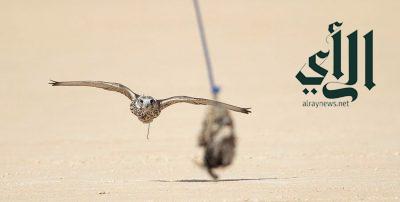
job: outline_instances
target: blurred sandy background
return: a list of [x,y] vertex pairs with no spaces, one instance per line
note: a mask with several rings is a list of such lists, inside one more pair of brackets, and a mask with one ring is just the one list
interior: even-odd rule
[[[204,106],[177,105],[167,109],[152,124],[150,141],[146,140],[146,127],[129,112],[129,100],[120,94],[84,87],[54,88],[47,84],[48,79],[63,80],[100,80],[121,82],[137,92],[161,98],[176,95],[210,97],[209,89],[192,1],[188,0],[162,1],[66,1],[28,1],[0,1],[0,201],[26,200],[49,201],[138,200],[240,200],[302,200],[384,200],[389,201],[400,200],[400,146],[399,43],[400,29],[398,25],[400,5],[398,1],[272,1],[252,0],[214,1],[208,0],[200,1],[217,82],[222,86],[221,100],[240,106],[253,107],[252,115],[234,114],[239,138],[239,147],[233,166],[220,172],[222,181],[212,182],[205,171],[198,168],[191,160],[202,155],[196,143],[201,121],[206,111]],[[316,99],[301,93],[303,88],[294,76],[310,55],[326,47],[324,41],[328,24],[338,20],[343,22],[343,39],[355,29],[359,30],[360,55],[363,51],[363,34],[374,29],[374,69],[376,86],[370,93],[363,85],[363,75],[359,75],[359,99],[348,108],[329,108],[317,109],[301,107],[302,101]],[[358,68],[364,68],[361,60]]]

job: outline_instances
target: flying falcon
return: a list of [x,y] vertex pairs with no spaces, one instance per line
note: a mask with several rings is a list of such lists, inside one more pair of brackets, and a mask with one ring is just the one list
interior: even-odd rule
[[223,108],[247,114],[251,112],[248,108],[243,108],[220,102],[212,100],[201,98],[197,98],[186,96],[174,96],[169,98],[163,99],[156,99],[150,96],[140,95],[135,93],[127,87],[123,85],[118,83],[99,81],[67,81],[59,82],[51,80],[50,79],[49,84],[53,86],[84,86],[100,88],[111,91],[119,92],[127,97],[131,100],[130,109],[133,114],[137,116],[140,121],[150,124],[155,118],[159,116],[162,110],[169,106],[173,104],[180,103],[186,103],[200,105],[209,105],[223,107]]

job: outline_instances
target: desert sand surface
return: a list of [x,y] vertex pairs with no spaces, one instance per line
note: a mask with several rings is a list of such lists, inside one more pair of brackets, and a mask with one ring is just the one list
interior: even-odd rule
[[[238,137],[237,155],[232,166],[219,171],[220,181],[212,181],[206,172],[192,162],[202,157],[202,151],[197,146],[197,138],[207,107],[184,104],[172,106],[164,111],[152,124],[150,140],[146,140],[146,127],[129,110],[130,101],[120,94],[91,88],[79,87],[50,87],[47,80],[98,80],[121,82],[138,93],[161,98],[177,95],[210,97],[209,86],[192,1],[188,0],[160,1],[66,1],[32,1],[0,1],[0,201],[321,201],[400,201],[400,144],[399,43],[400,29],[398,25],[400,5],[399,1],[247,1],[243,0],[223,1],[200,0],[217,84],[222,88],[220,99],[235,105],[253,108],[250,115],[233,113]],[[302,93],[303,88],[294,77],[309,56],[326,47],[327,25],[336,21],[343,21],[343,42],[346,35],[357,29],[361,55],[364,33],[374,29],[374,79],[377,86],[369,92],[363,85],[362,71],[357,86],[360,97],[347,108],[313,108],[301,107],[304,100],[323,100],[321,93],[309,98]],[[344,55],[343,64],[348,60]]]

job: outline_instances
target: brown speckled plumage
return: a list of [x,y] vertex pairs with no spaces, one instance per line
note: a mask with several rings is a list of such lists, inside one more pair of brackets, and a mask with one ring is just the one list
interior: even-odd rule
[[[160,107],[160,103],[157,101],[155,101],[153,109],[146,111],[143,110],[139,107],[137,107],[137,100],[133,100],[130,106],[130,108],[131,112],[138,117],[138,119],[144,123],[150,123],[156,117],[158,117],[161,112]],[[143,96],[143,99],[153,99],[149,96]]]
[[150,123],[156,118],[160,115],[161,111],[167,107],[173,104],[180,103],[186,103],[200,105],[210,105],[223,107],[223,108],[247,114],[250,113],[249,108],[243,108],[220,102],[212,100],[201,98],[197,98],[185,96],[176,96],[165,99],[160,99],[158,100],[150,96],[140,96],[132,91],[127,87],[121,84],[117,83],[100,81],[67,81],[59,82],[51,80],[50,79],[49,84],[53,86],[86,86],[100,88],[111,91],[119,92],[127,97],[131,100],[130,108],[133,114],[137,116],[139,120],[145,123]]

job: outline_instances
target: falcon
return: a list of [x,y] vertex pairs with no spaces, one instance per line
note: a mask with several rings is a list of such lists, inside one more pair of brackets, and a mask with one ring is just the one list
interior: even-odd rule
[[151,96],[139,95],[134,92],[127,87],[121,84],[117,83],[101,81],[66,81],[58,82],[50,79],[49,84],[53,86],[83,86],[99,88],[106,90],[113,91],[120,93],[124,95],[131,100],[130,109],[133,114],[141,121],[144,123],[149,124],[148,130],[152,121],[159,116],[162,110],[171,105],[179,103],[186,103],[198,105],[209,105],[221,107],[230,110],[247,114],[251,113],[250,108],[243,108],[209,99],[202,98],[198,98],[186,96],[175,96],[164,99],[156,99]]

